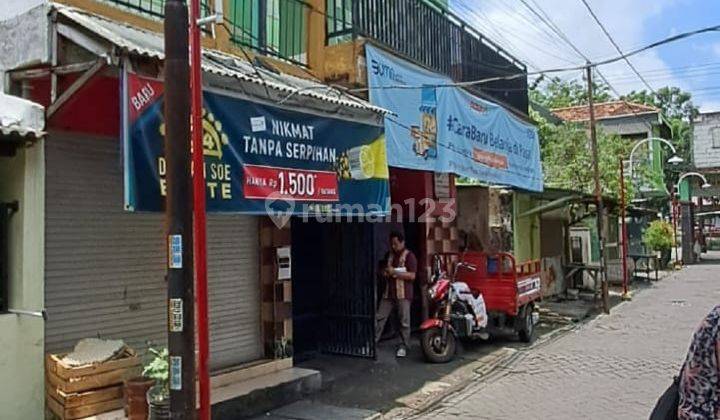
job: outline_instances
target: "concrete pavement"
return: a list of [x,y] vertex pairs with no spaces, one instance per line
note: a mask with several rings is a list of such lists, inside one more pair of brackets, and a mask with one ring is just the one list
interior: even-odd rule
[[[523,351],[510,365],[502,367],[489,376],[446,398],[428,410],[412,417],[426,419],[466,418],[475,419],[646,419],[657,399],[666,388],[682,363],[693,331],[699,322],[720,299],[720,260],[690,266],[637,293],[632,301],[616,306],[610,315],[599,317],[557,340]],[[710,257],[720,258],[720,253]]]

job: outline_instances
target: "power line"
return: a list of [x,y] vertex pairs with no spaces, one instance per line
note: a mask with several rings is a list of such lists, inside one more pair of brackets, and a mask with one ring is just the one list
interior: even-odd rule
[[[579,56],[583,58],[587,61],[590,61],[569,39],[554,23],[544,11],[542,14],[537,11],[525,0],[520,0],[521,3],[532,13],[542,21],[546,25],[558,36],[570,46]],[[542,10],[539,6],[537,7]]]
[[666,44],[674,42],[704,33],[715,32],[720,31],[720,25],[715,25],[691,31],[681,33],[665,38],[616,56],[594,62],[589,62],[584,65],[552,68],[529,72],[525,72],[463,82],[448,83],[432,85],[428,86],[424,85],[392,85],[371,87],[349,90],[352,92],[359,92],[380,89],[421,89],[425,87],[458,87],[471,86],[503,80],[511,80],[516,78],[534,75],[557,73],[572,71],[582,70],[588,67],[598,67],[617,62],[627,57],[633,56]]
[[[589,13],[611,43],[619,54],[623,54],[622,50],[606,28],[595,13],[591,6],[589,4],[587,0],[581,0],[587,9]],[[623,60],[627,63],[628,67],[632,70],[648,89],[654,93],[656,93],[653,88],[636,68],[626,56]]]

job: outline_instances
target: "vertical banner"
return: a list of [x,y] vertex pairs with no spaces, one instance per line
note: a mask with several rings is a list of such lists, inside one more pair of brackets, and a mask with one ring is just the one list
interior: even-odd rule
[[[266,214],[277,211],[292,214],[386,215],[389,210],[388,168],[383,127],[297,112],[252,102],[227,95],[205,91],[203,95],[203,150],[208,212],[227,212],[253,214]],[[161,82],[127,73],[126,82],[127,109],[126,151],[126,209],[138,211],[162,211],[166,187],[163,137],[164,127],[162,108],[163,87]]]

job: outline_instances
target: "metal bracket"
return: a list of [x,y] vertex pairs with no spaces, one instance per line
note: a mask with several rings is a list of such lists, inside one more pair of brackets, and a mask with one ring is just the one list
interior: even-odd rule
[[197,26],[203,26],[212,23],[218,24],[222,24],[223,23],[224,15],[221,13],[215,13],[215,14],[201,18],[196,21]]
[[7,311],[8,313],[12,313],[17,315],[21,315],[42,318],[45,322],[48,319],[46,310],[44,308],[40,311],[33,311],[18,309],[8,309]]

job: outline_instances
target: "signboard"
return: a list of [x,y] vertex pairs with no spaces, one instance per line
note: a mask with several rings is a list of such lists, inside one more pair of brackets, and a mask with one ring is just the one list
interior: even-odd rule
[[543,183],[537,128],[518,119],[498,105],[471,95],[461,88],[447,87],[453,80],[421,68],[367,44],[366,51],[371,102],[396,114],[386,117],[386,134],[388,146],[388,163],[392,166],[411,169],[452,173],[494,184],[508,185],[541,192]]
[[[388,171],[383,127],[302,113],[257,103],[218,93],[205,91],[203,115],[203,148],[207,206],[208,212],[229,212],[251,214],[265,214],[279,212],[294,214],[387,214],[389,207]],[[128,123],[125,137],[126,209],[138,211],[163,211],[166,191],[166,165],[164,154],[163,88],[160,82],[128,73],[126,81]]]

